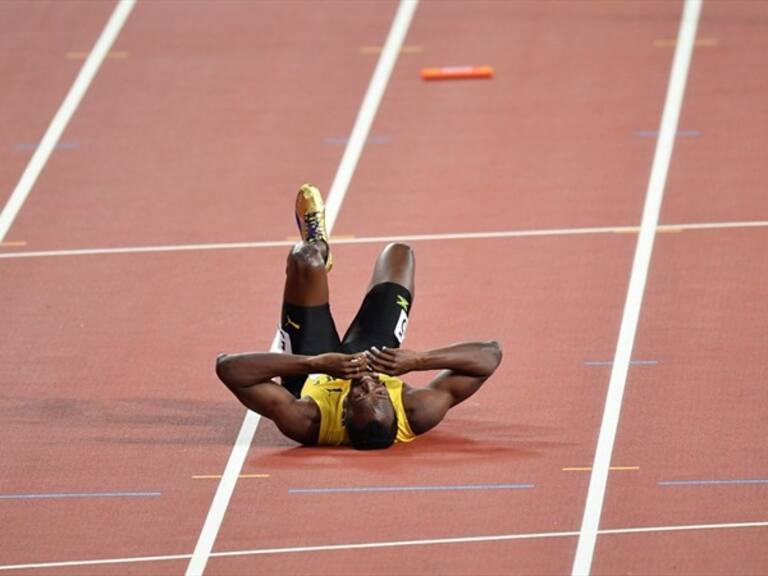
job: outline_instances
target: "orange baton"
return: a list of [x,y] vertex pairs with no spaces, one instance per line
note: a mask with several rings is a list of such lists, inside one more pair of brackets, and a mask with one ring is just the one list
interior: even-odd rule
[[421,79],[428,80],[466,79],[491,78],[494,74],[494,69],[490,66],[482,66],[478,67],[468,66],[457,66],[453,67],[425,68],[421,70]]

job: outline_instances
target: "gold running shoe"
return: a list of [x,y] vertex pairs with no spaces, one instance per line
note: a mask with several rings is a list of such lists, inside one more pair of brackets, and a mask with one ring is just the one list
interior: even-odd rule
[[311,244],[321,241],[326,242],[326,270],[330,271],[333,264],[325,221],[325,205],[319,189],[311,184],[305,184],[300,187],[297,196],[295,210],[296,222],[303,240]]

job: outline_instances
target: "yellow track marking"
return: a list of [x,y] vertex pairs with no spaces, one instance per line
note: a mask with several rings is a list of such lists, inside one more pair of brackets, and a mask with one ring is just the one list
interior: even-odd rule
[[[76,60],[84,60],[89,56],[89,52],[70,51],[66,53],[66,58]],[[128,56],[128,52],[124,51],[112,51],[107,53],[106,58],[117,59],[126,59]]]
[[[419,45],[403,45],[399,53],[405,54],[412,53],[423,53],[423,47]],[[359,53],[364,54],[378,54],[382,51],[382,46],[363,46],[359,49]]]
[[9,241],[5,242],[0,242],[0,247],[22,247],[27,245],[27,241]]
[[[243,474],[238,476],[239,479],[254,478],[269,478],[271,474]],[[223,475],[193,475],[191,479],[221,479]]]
[[[700,38],[694,41],[694,47],[713,47],[718,45],[718,38]],[[654,40],[654,47],[675,47],[677,42],[676,39],[670,39],[658,39]]]
[[[608,468],[609,470],[618,471],[635,471],[641,468],[638,466],[613,466]],[[591,471],[593,467],[564,467],[560,470],[565,471]]]

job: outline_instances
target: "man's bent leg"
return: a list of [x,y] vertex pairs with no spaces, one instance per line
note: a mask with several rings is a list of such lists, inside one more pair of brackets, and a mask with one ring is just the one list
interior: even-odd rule
[[415,258],[413,250],[409,245],[402,243],[390,243],[380,253],[375,264],[371,280],[368,287],[368,291],[378,284],[389,282],[399,284],[409,291],[412,297],[415,293]]
[[367,293],[361,307],[343,339],[342,350],[347,353],[355,353],[368,349],[372,346],[398,348],[404,340],[415,288],[415,260],[413,251],[408,245],[401,243],[391,243],[383,250],[377,259]]
[[[286,277],[281,318],[281,343],[284,352],[305,355],[315,355],[340,350],[340,340],[330,311],[327,275],[323,250],[318,244],[299,242],[291,250],[287,258]],[[303,375],[283,379],[283,385],[298,397],[307,375]]]
[[309,243],[301,241],[294,245],[288,255],[286,267],[286,280],[284,290],[283,300],[299,306],[315,306],[327,304],[329,300],[329,294],[328,281],[324,258],[327,248],[324,243]]

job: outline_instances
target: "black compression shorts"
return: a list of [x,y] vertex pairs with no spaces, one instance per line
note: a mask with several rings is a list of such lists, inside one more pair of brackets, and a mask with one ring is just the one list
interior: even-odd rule
[[[401,284],[386,282],[374,286],[367,294],[357,314],[352,322],[343,339],[339,339],[338,333],[328,304],[312,307],[303,307],[283,302],[280,334],[282,351],[290,353],[304,355],[316,355],[328,352],[358,353],[373,346],[380,347],[398,348],[405,337],[412,300],[410,292]],[[298,397],[307,375],[283,378],[283,384],[294,396]]]

